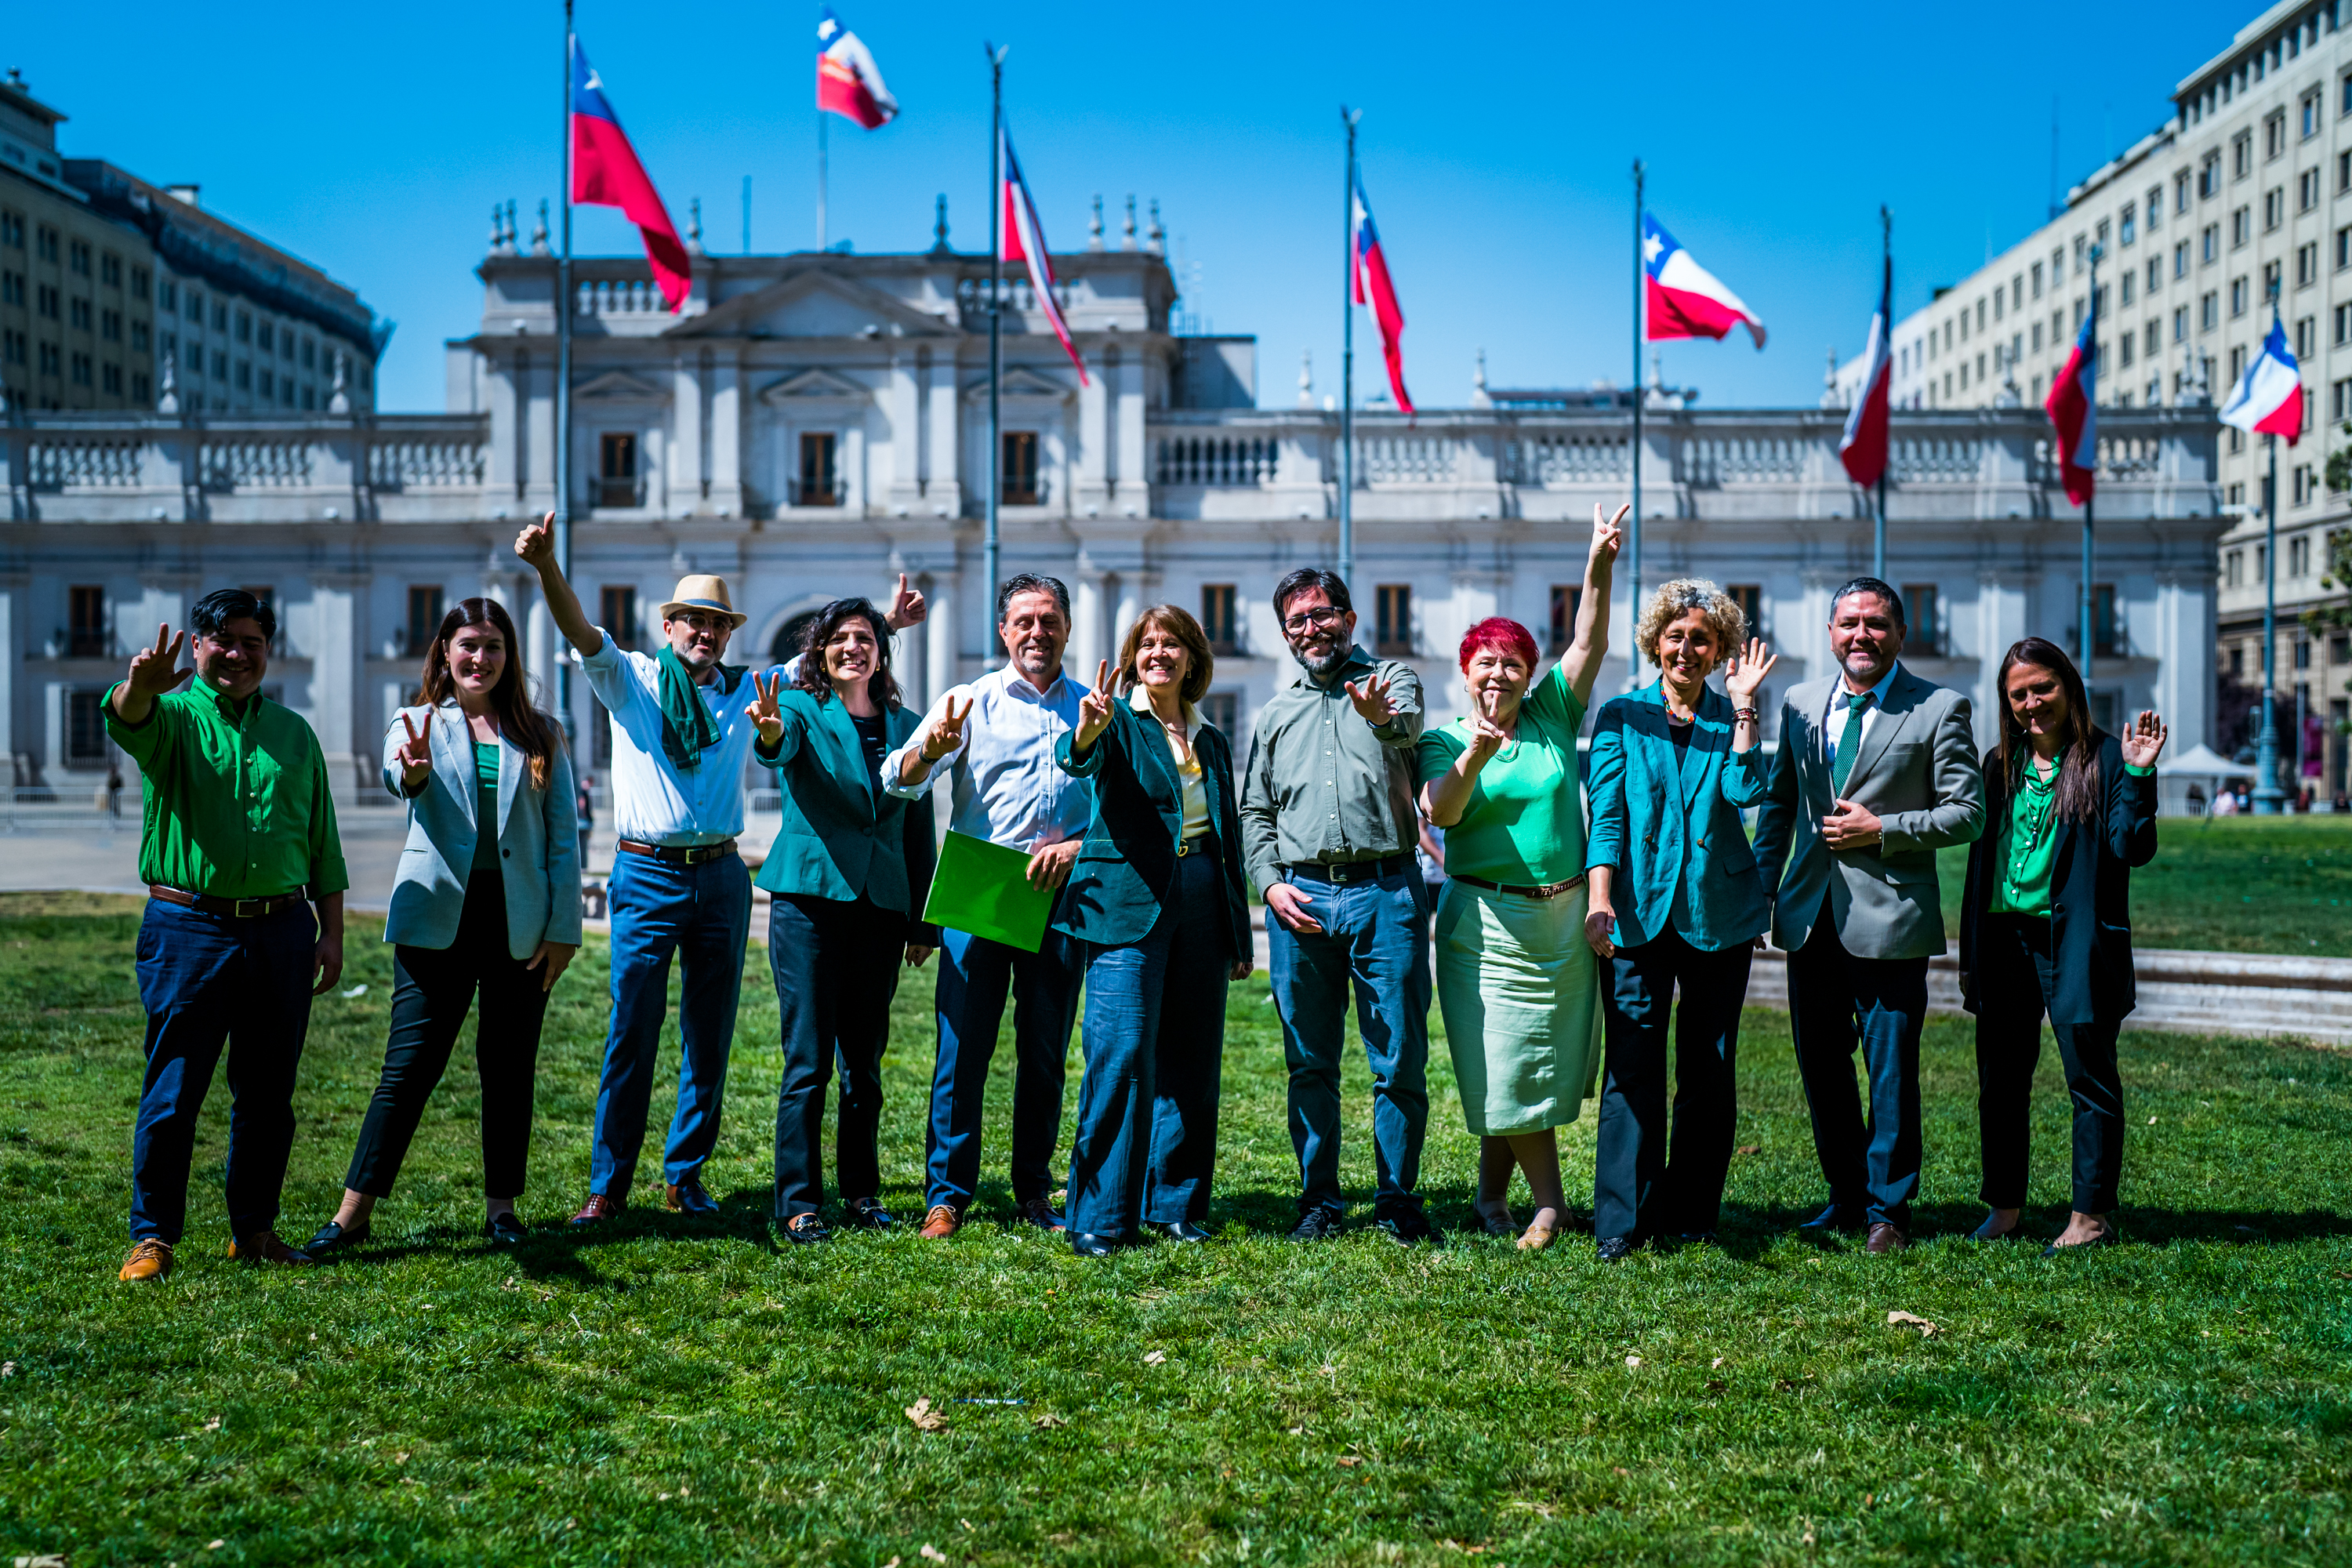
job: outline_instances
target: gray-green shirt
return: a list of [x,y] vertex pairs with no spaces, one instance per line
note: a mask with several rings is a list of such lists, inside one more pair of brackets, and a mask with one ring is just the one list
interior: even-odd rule
[[[1258,889],[1284,880],[1281,866],[1348,863],[1408,853],[1417,844],[1413,751],[1423,727],[1423,706],[1419,675],[1403,662],[1374,659],[1352,646],[1346,662],[1327,689],[1302,671],[1292,685],[1279,690],[1257,716],[1241,805],[1244,865]],[[1374,677],[1389,680],[1392,715],[1388,724],[1376,730],[1357,713],[1344,685]]]

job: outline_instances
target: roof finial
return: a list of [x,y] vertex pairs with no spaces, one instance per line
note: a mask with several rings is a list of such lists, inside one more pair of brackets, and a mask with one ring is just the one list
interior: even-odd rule
[[698,195],[689,199],[689,223],[686,238],[686,249],[691,255],[699,255],[705,253],[702,242]]
[[1476,352],[1471,405],[1475,407],[1492,407],[1492,398],[1488,392],[1486,353],[1481,346]]
[[1101,195],[1097,194],[1092,197],[1091,216],[1088,227],[1088,250],[1098,252],[1105,248]]
[[550,241],[549,216],[550,204],[546,198],[541,198],[538,204],[537,218],[530,241],[531,254],[543,257],[551,254]]
[[494,201],[492,211],[492,226],[488,239],[488,252],[494,256],[508,254],[508,246],[501,205]]
[[171,415],[180,412],[176,385],[176,354],[174,351],[166,349],[161,368],[160,391],[156,411],[161,414]]
[[1152,254],[1160,255],[1165,253],[1165,235],[1160,216],[1160,202],[1155,196],[1150,203],[1150,223],[1147,237],[1146,248]]
[[327,412],[338,416],[346,416],[352,412],[346,380],[346,354],[339,349],[333,356],[333,375]]
[[943,255],[950,252],[947,211],[947,196],[942,193],[936,197],[933,255]]
[[1312,387],[1311,350],[1303,350],[1300,371],[1298,376],[1297,406],[1301,409],[1312,409],[1314,405]]
[[1137,250],[1136,197],[1131,194],[1126,197],[1125,219],[1122,231],[1121,250],[1126,251]]
[[1826,363],[1823,389],[1819,405],[1825,409],[1840,407],[1844,405],[1837,385],[1837,353],[1832,343],[1826,349]]

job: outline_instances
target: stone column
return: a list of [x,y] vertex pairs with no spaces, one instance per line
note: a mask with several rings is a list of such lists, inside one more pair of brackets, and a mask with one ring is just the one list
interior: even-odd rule
[[674,361],[672,376],[670,460],[672,516],[689,516],[698,508],[705,493],[702,387],[698,361],[691,366],[683,352]]
[[371,579],[365,571],[314,571],[310,574],[310,721],[324,756],[331,790],[339,805],[357,804],[362,763],[372,762],[372,747],[361,744],[359,678],[364,663],[359,602]]
[[8,783],[20,785],[27,782],[24,741],[28,737],[19,729],[17,701],[19,696],[26,596],[29,581],[23,574],[0,574],[0,756],[9,763]]
[[530,356],[519,353],[516,384],[520,410],[521,450],[520,458],[525,510],[535,515],[552,509],[558,482],[570,482],[570,477],[553,474],[554,451],[553,363],[548,356]]
[[2030,631],[2038,574],[2026,570],[1985,568],[1977,576],[1979,596],[1976,617],[1977,678],[1970,690],[1973,728],[1979,748],[1989,748],[1999,740],[2001,697],[1999,688],[1999,667],[2003,652]]
[[961,487],[960,481],[960,406],[958,394],[958,366],[951,355],[934,365],[929,391],[929,469],[925,499],[933,515],[955,518],[962,516]]
[[2158,573],[2156,645],[2161,656],[2151,700],[2171,731],[2170,747],[2176,753],[2212,741],[2213,680],[2210,672],[2216,668],[2214,584],[2210,573],[2165,568]]
[[891,458],[887,494],[875,499],[886,502],[891,514],[912,510],[920,499],[920,409],[915,353],[902,349],[891,355],[888,377],[888,413]]
[[927,620],[925,665],[933,697],[963,680],[957,626],[961,580],[960,571],[931,572],[927,594],[929,602]]
[[1091,685],[1098,662],[1112,656],[1105,616],[1105,597],[1108,574],[1097,569],[1082,552],[1075,573],[1068,663],[1083,681]]
[[711,510],[725,517],[742,517],[744,480],[741,455],[742,416],[740,365],[733,354],[720,354],[711,369],[710,448],[710,475],[707,492]]
[[1146,587],[1143,572],[1139,568],[1120,572],[1117,577],[1116,612],[1105,638],[1105,655],[1115,661],[1126,632],[1131,626],[1145,606],[1144,594]]

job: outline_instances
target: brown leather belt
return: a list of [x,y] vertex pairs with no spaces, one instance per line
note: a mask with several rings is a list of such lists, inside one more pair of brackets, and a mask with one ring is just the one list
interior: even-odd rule
[[626,839],[617,840],[616,847],[619,850],[653,858],[665,864],[689,867],[736,855],[738,848],[737,839],[730,838],[720,843],[704,846],[664,846]]
[[232,900],[200,894],[163,884],[150,884],[148,889],[152,899],[213,915],[236,919],[259,918],[307,901],[301,890],[258,899]]
[[1565,881],[1539,887],[1502,885],[1465,874],[1454,874],[1452,879],[1490,890],[1538,900],[1549,900],[1562,895],[1582,884],[1586,879],[1584,873]]

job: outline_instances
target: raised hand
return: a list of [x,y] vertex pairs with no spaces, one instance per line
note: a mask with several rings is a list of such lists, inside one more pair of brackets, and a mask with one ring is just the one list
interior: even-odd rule
[[1756,692],[1777,662],[1777,656],[1769,655],[1767,646],[1761,639],[1750,637],[1744,654],[1735,651],[1726,664],[1725,683],[1727,692],[1738,707],[1752,707]]
[[421,731],[404,710],[399,717],[408,738],[395,750],[394,758],[402,769],[404,790],[413,795],[419,790],[430,775],[432,769],[429,738],[433,717],[429,711],[425,715],[424,727]]
[[928,603],[924,595],[910,586],[907,574],[899,573],[893,600],[885,616],[889,630],[898,630],[922,623],[928,615]]
[[1078,722],[1073,739],[1074,752],[1089,751],[1110,723],[1112,700],[1108,689],[1110,672],[1108,659],[1099,662],[1097,680],[1092,689],[1081,700]]
[[772,749],[781,740],[783,729],[780,714],[779,698],[784,684],[783,674],[780,668],[772,677],[755,671],[753,676],[757,700],[745,708],[745,714],[759,729],[759,745]]
[[965,742],[964,726],[972,710],[973,699],[967,695],[960,710],[951,696],[945,700],[938,719],[924,739],[921,754],[925,763],[935,763],[954,752]]
[[554,551],[553,512],[545,513],[540,522],[526,525],[519,533],[514,545],[515,553],[527,563],[539,570],[555,564]]
[[165,693],[182,684],[194,671],[177,668],[178,658],[186,643],[186,633],[172,633],[168,625],[159,625],[157,639],[152,648],[142,648],[130,661],[126,681],[133,692],[147,700]]
[[1604,567],[1612,562],[1622,543],[1622,524],[1630,513],[1630,504],[1622,504],[1612,515],[1605,514],[1601,503],[1595,503],[1593,536],[1589,557],[1594,563]]
[[1390,697],[1392,682],[1372,675],[1360,683],[1351,681],[1344,684],[1357,714],[1375,728],[1383,727],[1390,722],[1394,711]]
[[2142,710],[2119,739],[2125,761],[2129,765],[2153,768],[2168,737],[2168,729],[2154,710]]

